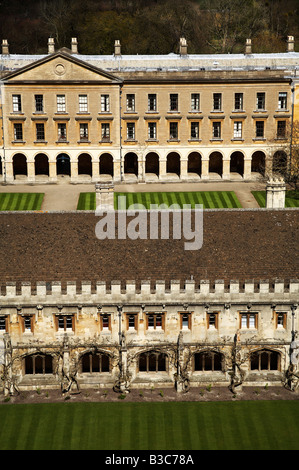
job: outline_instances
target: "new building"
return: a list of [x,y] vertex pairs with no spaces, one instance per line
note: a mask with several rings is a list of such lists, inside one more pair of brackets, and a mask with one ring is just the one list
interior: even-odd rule
[[7,41],[3,40],[1,62],[1,94],[3,123],[2,168],[2,181],[9,184],[43,182],[55,183],[62,178],[71,182],[96,182],[101,181],[126,182],[226,180],[234,181],[253,180],[271,170],[273,155],[289,146],[288,130],[298,115],[297,70],[299,66],[299,53],[294,52],[294,37],[288,37],[287,53],[273,54],[252,54],[251,41],[247,41],[245,53],[234,55],[188,55],[186,41],[181,40],[180,53],[163,56],[122,56],[119,41],[115,45],[115,53],[110,56],[88,56],[79,54],[75,38],[70,49],[64,48],[55,52],[53,40],[49,40],[48,54],[40,56],[10,55]]

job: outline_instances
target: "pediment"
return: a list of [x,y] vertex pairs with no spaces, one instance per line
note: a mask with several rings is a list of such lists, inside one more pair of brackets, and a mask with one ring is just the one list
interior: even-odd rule
[[50,55],[18,70],[6,76],[5,81],[9,83],[22,82],[82,82],[94,82],[94,81],[117,83],[122,81],[120,78],[70,55],[61,51]]

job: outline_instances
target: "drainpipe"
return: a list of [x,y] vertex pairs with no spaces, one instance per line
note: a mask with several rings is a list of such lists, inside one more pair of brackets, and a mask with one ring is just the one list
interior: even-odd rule
[[2,130],[2,141],[3,159],[2,163],[3,179],[3,183],[6,184],[6,167],[5,148],[5,128],[4,109],[4,84],[2,80],[0,82],[0,96],[1,110],[1,114],[0,118],[2,121],[1,132]]
[[123,179],[123,170],[122,151],[122,84],[120,85],[119,102],[119,120],[120,118],[119,127],[120,151],[119,156],[120,154],[120,180],[122,183]]

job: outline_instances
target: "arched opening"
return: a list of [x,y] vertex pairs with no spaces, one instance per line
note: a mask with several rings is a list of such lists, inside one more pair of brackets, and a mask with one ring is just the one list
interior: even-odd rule
[[52,356],[48,355],[43,355],[38,354],[34,355],[26,356],[24,360],[24,364],[25,374],[52,374],[53,372],[53,360]]
[[264,152],[260,151],[255,151],[252,156],[251,171],[252,173],[256,173],[260,174],[264,176],[265,174],[265,156]]
[[201,160],[201,155],[197,152],[192,152],[188,157],[188,173],[197,174],[195,175],[201,176],[202,167]]
[[159,177],[159,156],[155,152],[151,152],[146,155],[145,168],[145,173],[149,175],[151,174],[156,176]]
[[230,158],[230,173],[234,173],[239,175],[243,177],[244,175],[244,156],[242,152],[238,151],[234,152],[233,152]]
[[223,158],[221,153],[219,152],[212,152],[209,158],[209,169],[210,177],[216,176],[217,177],[222,177],[223,171]]
[[278,352],[264,349],[255,352],[251,354],[250,359],[250,367],[252,371],[266,371],[275,370],[280,371],[280,355]]
[[107,354],[99,353],[87,353],[82,356],[81,361],[81,363],[82,373],[110,372],[110,359],[108,355]]
[[25,155],[19,153],[13,156],[13,173],[15,179],[18,175],[27,176],[27,160],[25,156]]
[[194,371],[203,371],[201,372],[210,371],[222,371],[223,358],[222,354],[215,351],[202,351],[204,352],[195,353],[194,356]]
[[78,175],[81,175],[92,176],[92,160],[90,155],[85,153],[82,154],[78,156]]
[[35,156],[35,175],[38,175],[49,176],[49,163],[47,155],[41,153]]
[[108,153],[105,153],[100,156],[99,171],[99,172],[101,176],[106,175],[113,178],[114,172],[113,163],[113,159],[112,155]]
[[169,173],[174,174],[180,177],[180,156],[179,154],[175,152],[171,152],[171,153],[167,155],[167,157],[166,172]]
[[138,364],[139,372],[166,372],[167,368],[166,370],[167,365],[166,363],[167,359],[167,355],[163,353],[156,351],[149,351],[139,355],[139,359]]
[[70,157],[66,154],[63,153],[58,155],[56,161],[57,175],[67,176],[71,176],[71,172]]
[[288,157],[287,155],[284,151],[280,150],[281,151],[276,151],[273,156],[272,163],[272,172],[275,174],[283,176],[286,174],[288,165]]
[[138,176],[138,158],[136,154],[132,152],[130,152],[124,156],[124,173],[127,174],[133,174],[137,176]]

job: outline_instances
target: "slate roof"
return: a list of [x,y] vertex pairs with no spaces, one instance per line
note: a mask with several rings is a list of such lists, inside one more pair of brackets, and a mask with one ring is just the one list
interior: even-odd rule
[[197,282],[204,280],[224,280],[226,284],[231,280],[268,280],[272,282],[276,279],[299,279],[299,261],[298,257],[299,237],[299,210],[215,210],[204,211],[203,224],[203,247],[197,251],[185,251],[183,240],[98,240],[95,235],[96,224],[100,219],[93,213],[0,213],[0,282],[2,286],[7,282],[61,281],[63,286],[68,281],[90,281],[94,284],[98,281],[106,281],[108,285],[112,281],[136,280],[138,285],[141,280],[166,280],[166,287],[170,280],[181,280],[183,286],[184,280],[192,278]]

